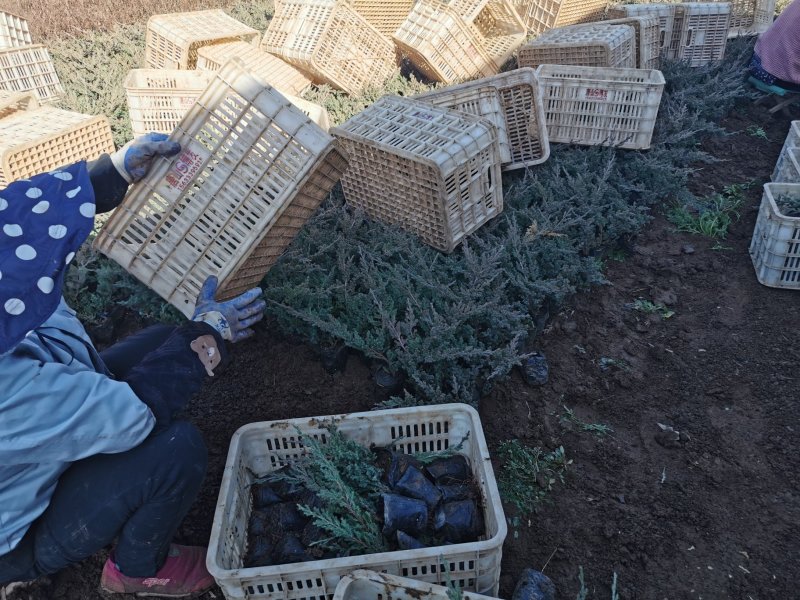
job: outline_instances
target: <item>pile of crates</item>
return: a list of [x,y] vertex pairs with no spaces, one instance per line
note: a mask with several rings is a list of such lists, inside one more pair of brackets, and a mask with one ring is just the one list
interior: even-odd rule
[[26,20],[10,13],[0,11],[0,91],[16,93],[33,92],[40,103],[51,103],[60,99],[64,92],[47,48],[43,45],[33,43],[28,24]]

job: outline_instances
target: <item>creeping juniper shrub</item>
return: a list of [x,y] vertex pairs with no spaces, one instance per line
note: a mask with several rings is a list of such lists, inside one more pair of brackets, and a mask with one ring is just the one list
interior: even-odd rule
[[520,515],[528,514],[543,500],[557,482],[563,482],[564,474],[571,461],[567,460],[562,446],[551,452],[546,452],[537,447],[528,447],[516,439],[500,443],[497,454],[501,464],[498,480],[498,487],[503,500],[514,505]]

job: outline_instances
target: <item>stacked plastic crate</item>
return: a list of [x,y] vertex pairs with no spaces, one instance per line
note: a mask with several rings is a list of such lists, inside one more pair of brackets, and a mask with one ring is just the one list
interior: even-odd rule
[[542,64],[576,65],[621,68],[635,68],[637,60],[636,38],[634,27],[627,25],[608,25],[600,23],[567,27],[547,31],[520,49],[518,55],[519,67],[536,67]]

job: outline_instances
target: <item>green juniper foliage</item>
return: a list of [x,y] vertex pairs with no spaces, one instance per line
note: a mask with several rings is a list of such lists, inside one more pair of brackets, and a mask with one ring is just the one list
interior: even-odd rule
[[545,452],[537,447],[527,447],[517,440],[511,440],[501,443],[498,451],[501,467],[498,482],[499,490],[503,500],[514,505],[521,514],[528,514],[543,500],[556,482],[562,482],[568,463],[562,446],[551,452]]

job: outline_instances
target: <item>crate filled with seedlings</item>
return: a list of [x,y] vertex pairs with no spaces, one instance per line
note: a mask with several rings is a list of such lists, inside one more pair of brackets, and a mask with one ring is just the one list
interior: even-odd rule
[[113,214],[95,239],[95,246],[185,314],[191,316],[200,286],[210,274],[219,277],[221,298],[231,298],[257,285],[341,176],[346,163],[334,140],[275,89],[249,74],[241,63],[232,59],[215,76],[170,136],[183,147],[176,157],[159,159],[144,179],[132,187],[122,204]]
[[58,109],[49,105],[27,110],[15,110],[3,118],[0,128],[0,189],[5,188],[11,182],[82,160],[93,160],[105,153],[111,153],[115,149],[108,119],[104,116],[94,116]]
[[238,21],[219,9],[162,14],[150,17],[147,24],[145,46],[145,67],[157,69],[194,69],[197,61],[197,50],[201,47],[213,44],[241,40],[257,45],[260,36],[260,32]]
[[458,111],[433,106],[417,100],[391,96],[386,96],[339,126],[331,129],[331,133],[339,139],[350,161],[342,179],[342,186],[348,204],[363,210],[374,219],[403,228],[419,236],[422,241],[444,252],[452,252],[465,238],[503,211],[500,153],[497,130],[489,121]]
[[773,183],[800,183],[800,147],[795,146],[791,146],[784,149],[776,165],[776,169],[772,179]]
[[457,110],[479,116],[491,121],[497,129],[503,171],[532,166],[546,161],[550,154],[540,85],[533,69],[521,68],[486,78],[435,90],[414,96],[418,100],[433,105]]
[[276,599],[331,598],[341,578],[357,569],[370,569],[439,585],[452,581],[463,590],[496,595],[506,524],[478,413],[463,403],[249,424],[239,429],[232,438],[211,533],[207,566],[228,598]]
[[282,0],[276,4],[275,13],[264,35],[261,45],[262,49],[283,59],[309,75],[318,83],[325,83],[354,95],[361,93],[366,87],[382,85],[396,70],[396,53],[392,41],[375,28],[348,3],[340,0]]
[[602,21],[601,23],[607,25],[627,25],[634,28],[636,53],[636,68],[651,69],[658,69],[660,64],[660,51],[661,43],[660,34],[661,30],[658,17],[653,15],[645,15]]
[[368,570],[357,570],[342,578],[336,589],[333,600],[451,600],[456,597],[465,600],[495,600],[487,596],[461,591],[455,586],[447,587]]
[[518,63],[520,67],[536,67],[542,64],[553,64],[624,68],[636,68],[636,58],[635,31],[632,26],[622,25],[588,24],[555,29],[547,31],[521,48],[518,54]]
[[800,290],[800,183],[766,183],[764,187],[764,191],[749,251],[756,273],[758,281],[765,286],[779,288]]
[[513,0],[513,5],[525,24],[529,34],[538,35],[548,30],[561,27],[602,20],[608,4],[608,0]]
[[11,13],[0,11],[0,48],[20,47],[33,44],[27,20]]
[[562,65],[541,65],[536,71],[542,86],[548,135],[551,142],[558,142],[585,145],[606,145],[626,149],[646,149],[650,147],[654,127],[665,83],[663,74],[658,70],[616,69]]
[[41,103],[51,103],[60,99],[64,92],[48,50],[44,45],[31,45],[21,47],[0,49],[0,90],[11,92],[33,92]]
[[788,152],[790,148],[796,147],[800,147],[800,120],[791,122],[789,131],[786,137],[780,154],[770,180],[776,183],[784,169],[784,163],[788,157]]

